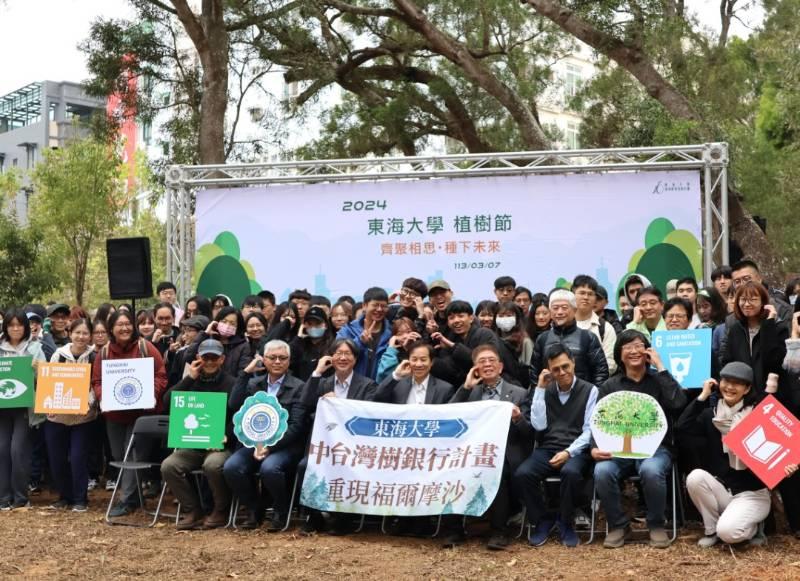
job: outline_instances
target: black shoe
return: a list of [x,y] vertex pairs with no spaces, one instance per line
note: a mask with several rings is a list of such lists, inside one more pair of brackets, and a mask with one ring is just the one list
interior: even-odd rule
[[26,500],[22,500],[20,501],[16,501],[11,505],[12,510],[22,509],[26,509],[31,507],[31,505],[30,501]]
[[247,530],[257,529],[260,525],[262,520],[261,510],[253,510],[249,509],[247,512],[247,515],[245,519],[238,527]]
[[505,550],[509,544],[509,540],[508,536],[504,533],[500,532],[493,532],[490,537],[487,543],[487,548],[491,550]]
[[309,515],[307,520],[303,523],[299,531],[302,536],[309,536],[318,533],[325,532],[326,524],[322,514],[316,511],[312,511]]
[[126,516],[138,508],[138,507],[132,505],[124,502],[120,502],[111,509],[108,516],[111,518],[116,518]]
[[267,532],[279,532],[283,530],[286,524],[287,516],[279,513],[278,512],[274,512],[270,520],[270,522],[267,528]]
[[48,505],[47,509],[52,510],[68,509],[71,505],[66,499],[60,499]]
[[454,548],[466,542],[466,534],[462,531],[458,532],[449,533],[445,538],[443,542],[443,548]]

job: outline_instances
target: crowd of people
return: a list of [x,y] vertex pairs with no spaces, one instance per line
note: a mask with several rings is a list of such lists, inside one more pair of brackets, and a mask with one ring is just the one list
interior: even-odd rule
[[[391,295],[377,286],[366,290],[361,301],[345,295],[334,303],[298,288],[280,305],[268,290],[233,305],[227,296],[193,296],[180,306],[173,283],[158,284],[158,304],[135,313],[129,304],[99,306],[91,316],[82,307],[32,304],[3,311],[1,356],[32,356],[34,361],[92,363],[89,413],[82,415],[38,415],[27,409],[0,409],[0,512],[30,506],[29,495],[41,489],[44,472],[58,499],[48,508],[86,512],[90,493],[102,482],[121,499],[108,513],[114,520],[139,510],[142,499],[166,486],[181,505],[180,530],[225,527],[234,497],[244,509],[238,527],[258,529],[269,514],[268,531],[282,531],[288,522],[295,474],[302,474],[317,403],[322,396],[405,405],[497,400],[513,404],[500,488],[486,515],[490,529],[487,547],[501,550],[509,544],[509,524],[524,511],[530,545],[541,546],[554,537],[569,548],[579,544],[574,519],[589,506],[587,482],[593,482],[608,525],[604,546],[621,548],[631,532],[631,518],[622,505],[626,478],[639,476],[635,491],[652,547],[667,548],[672,542],[665,525],[673,465],[705,528],[699,545],[762,543],[771,527],[772,497],[769,490],[721,440],[770,392],[796,415],[800,410],[800,279],[791,280],[785,292],[768,287],[754,262],[746,261],[714,270],[713,285],[702,289],[692,277],[668,282],[665,295],[641,274],[627,276],[611,308],[608,291],[587,275],[576,276],[571,286],[536,294],[506,275],[495,280],[492,298],[474,307],[446,282],[407,278]],[[123,459],[139,416],[169,413],[172,391],[222,391],[229,397],[225,446],[213,450],[165,449],[160,469],[148,475],[143,492],[132,470],[117,476],[108,462]],[[638,460],[617,458],[593,442],[589,420],[596,403],[609,394],[622,390],[644,393],[657,399],[668,420],[668,431],[653,457]],[[650,343],[653,331],[712,328],[712,373],[701,389],[682,389]],[[153,357],[156,409],[101,413],[103,360]],[[243,448],[233,435],[232,416],[248,396],[261,391],[274,395],[289,414],[287,432],[274,446]],[[306,509],[300,533],[349,534],[356,528],[354,516]],[[800,478],[791,464],[778,488],[790,531],[800,538]],[[395,534],[431,534],[427,518],[396,518],[390,525]],[[441,519],[445,547],[465,541],[462,519],[448,514]],[[202,469],[212,502],[205,510],[192,474]],[[561,479],[547,495],[548,477]]]

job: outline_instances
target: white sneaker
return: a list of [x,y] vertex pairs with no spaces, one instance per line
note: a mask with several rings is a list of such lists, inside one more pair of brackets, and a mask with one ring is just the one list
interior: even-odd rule
[[706,535],[700,539],[697,543],[699,547],[706,548],[710,548],[717,544],[719,540],[716,534],[712,534],[710,535]]
[[97,488],[98,482],[96,479],[88,479],[87,489],[91,491]]
[[113,491],[116,485],[116,481],[114,480],[107,480],[105,486],[105,490],[108,491]]

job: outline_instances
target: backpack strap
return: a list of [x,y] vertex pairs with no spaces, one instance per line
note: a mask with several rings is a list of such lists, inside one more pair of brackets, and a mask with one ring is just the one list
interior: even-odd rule
[[599,317],[599,333],[601,342],[601,344],[604,339],[605,333],[605,328],[608,323],[607,322],[603,317]]

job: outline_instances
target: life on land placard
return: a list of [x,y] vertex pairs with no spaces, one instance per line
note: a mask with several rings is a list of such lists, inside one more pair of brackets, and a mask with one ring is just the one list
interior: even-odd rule
[[224,447],[225,426],[227,406],[227,394],[223,392],[173,392],[171,398],[169,419],[168,446],[172,448],[215,449],[220,449]]
[[699,329],[654,331],[653,336],[653,346],[661,358],[664,365],[679,384],[684,388],[702,388],[704,381],[711,377],[712,329],[705,328]]
[[91,369],[91,364],[63,363],[40,363],[37,367],[37,383],[34,413],[47,414],[79,415],[89,412],[89,396]]
[[0,357],[0,408],[20,408],[34,406],[34,371],[32,365],[33,358],[29,356],[22,356],[18,357]]
[[628,391],[613,392],[597,402],[590,421],[592,434],[599,450],[610,452],[613,457],[636,459],[648,458],[653,456],[661,443],[667,431],[667,423],[665,414],[655,398],[643,393]]

